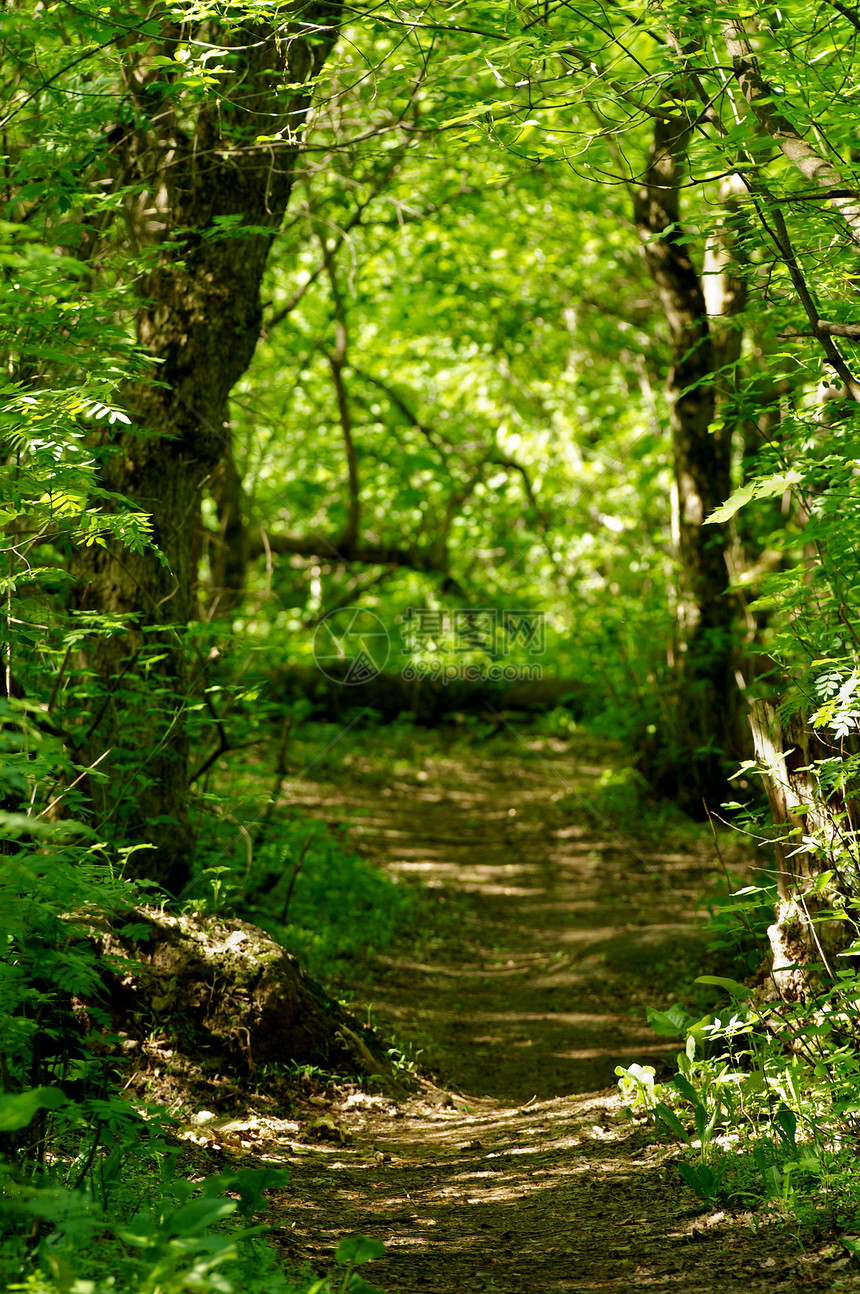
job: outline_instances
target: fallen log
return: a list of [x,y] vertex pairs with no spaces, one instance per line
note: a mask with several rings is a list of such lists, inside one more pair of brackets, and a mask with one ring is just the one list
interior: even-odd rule
[[371,709],[389,721],[404,713],[419,723],[428,726],[447,720],[458,713],[482,713],[549,710],[565,704],[577,718],[584,714],[589,692],[580,680],[553,678],[525,679],[508,682],[471,681],[460,678],[417,677],[413,680],[392,672],[380,673],[361,682],[349,681],[349,666],[343,666],[343,681],[338,681],[330,665],[325,675],[315,666],[290,666],[272,673],[273,695],[283,701],[303,696],[313,703],[315,717],[338,718],[351,709]]

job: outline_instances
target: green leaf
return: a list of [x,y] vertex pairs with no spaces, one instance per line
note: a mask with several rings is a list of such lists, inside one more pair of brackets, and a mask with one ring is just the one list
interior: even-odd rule
[[760,499],[774,497],[784,494],[787,489],[801,482],[803,478],[795,469],[786,472],[776,474],[747,483],[734,492],[726,502],[715,510],[706,520],[705,524],[718,524],[729,520],[742,507],[754,499]]
[[783,1105],[776,1113],[775,1118],[777,1125],[777,1130],[788,1148],[792,1151],[796,1150],[797,1119],[792,1110]]
[[385,1251],[384,1245],[379,1241],[363,1236],[357,1236],[344,1239],[339,1245],[335,1255],[336,1261],[340,1264],[358,1266],[383,1255]]
[[43,1109],[57,1110],[68,1103],[68,1097],[57,1087],[41,1087],[17,1094],[0,1097],[0,1132],[18,1131],[28,1126],[37,1113]]
[[468,122],[488,114],[493,114],[494,109],[503,109],[509,107],[509,102],[499,102],[491,101],[475,105],[467,111],[445,121],[441,124],[440,129],[444,130],[454,126]]
[[646,1008],[648,1021],[655,1033],[662,1036],[678,1036],[684,1034],[688,1025],[692,1018],[681,1006],[676,1004],[667,1011],[663,1012],[651,1007]]
[[684,1075],[679,1073],[672,1080],[672,1084],[681,1095],[695,1106],[701,1105],[699,1094],[690,1082]]
[[641,239],[642,245],[645,246],[664,240],[672,235],[678,228],[677,222],[672,222],[657,233]]
[[678,1169],[681,1176],[684,1180],[704,1202],[710,1202],[717,1199],[722,1172],[716,1172],[706,1164],[691,1165],[686,1163],[679,1163]]
[[231,1215],[237,1208],[236,1201],[208,1197],[192,1201],[167,1220],[165,1226],[171,1235],[180,1236],[190,1236],[198,1233],[215,1222]]
[[734,998],[741,1000],[749,998],[751,991],[748,987],[730,978],[706,975],[697,977],[694,982],[722,988]]
[[250,1217],[256,1210],[265,1208],[267,1203],[262,1191],[269,1189],[286,1188],[290,1179],[289,1171],[270,1168],[242,1170],[235,1177],[235,1188],[241,1196],[240,1210],[244,1217]]
[[689,1144],[690,1139],[686,1131],[680,1121],[671,1108],[661,1102],[656,1105],[653,1112],[656,1118],[663,1122],[668,1129],[676,1136],[685,1143]]

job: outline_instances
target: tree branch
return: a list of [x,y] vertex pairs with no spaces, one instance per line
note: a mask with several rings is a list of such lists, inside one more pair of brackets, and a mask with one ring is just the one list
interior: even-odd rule
[[390,566],[383,569],[363,581],[357,576],[350,582],[344,592],[338,597],[328,601],[325,607],[316,615],[302,621],[302,628],[306,630],[316,629],[321,622],[333,612],[342,609],[355,603],[369,590],[383,583],[391,577],[397,570],[397,566]]
[[[347,545],[340,539],[329,539],[321,535],[298,536],[286,534],[270,534],[266,532],[266,540],[270,551],[280,555],[296,555],[330,562],[337,565],[365,564],[386,566],[393,565],[401,566],[421,572],[438,572],[447,575],[447,555],[444,563],[439,561],[436,546],[411,549],[359,540]],[[262,529],[249,531],[248,544],[249,557],[253,558],[262,555],[266,550]]]
[[818,332],[823,332],[832,336],[848,338],[860,338],[860,324],[842,323],[822,319],[818,319]]
[[490,456],[488,462],[493,465],[499,466],[518,473],[522,477],[523,487],[530,505],[534,510],[541,522],[545,521],[537,500],[528,471],[525,466],[513,459],[500,454]]
[[744,97],[760,126],[775,143],[783,154],[805,177],[827,193],[834,208],[839,211],[846,223],[853,242],[860,248],[860,197],[830,161],[805,141],[790,122],[773,105],[779,99],[773,89],[764,79],[746,34],[738,20],[728,20],[723,27],[725,44],[732,61],[734,75]]
[[[812,334],[820,343],[828,361],[844,383],[851,398],[860,402],[860,385],[854,378],[832,338],[838,334],[823,326],[814,300],[792,245],[788,229],[777,199],[762,180],[759,164],[747,155],[747,165],[739,175],[752,198],[760,222],[782,258],[812,329]],[[782,147],[780,140],[769,128],[782,123],[799,146],[829,170],[829,178],[836,181],[836,187],[822,186],[822,196],[841,208],[847,220],[844,202],[846,192],[857,203],[856,191],[848,188],[834,168],[806,145],[780,115],[771,111],[769,105],[758,102],[762,95],[771,95],[771,89],[763,79],[745,37],[735,40],[725,33],[738,31],[737,24],[727,24],[724,33],[738,83],[759,122],[762,131]],[[706,118],[722,139],[728,134],[727,129],[695,72],[686,69],[692,85],[706,106]],[[686,60],[686,51],[675,33],[669,32],[675,50]],[[851,231],[852,240],[860,246],[860,206],[855,206],[857,236]],[[819,183],[824,172],[810,173],[799,167],[808,177]],[[774,225],[772,226],[762,207],[766,201]],[[738,158],[727,158],[737,171]],[[740,72],[753,78],[745,83]],[[742,51],[735,60],[734,48]],[[767,120],[759,119],[759,110]],[[747,98],[747,88],[753,98]]]
[[446,449],[432,429],[420,420],[406,401],[390,384],[364,370],[350,365],[355,375],[374,386],[385,394],[389,401],[403,416],[410,425],[422,433],[427,441],[438,454],[446,467],[448,466],[448,454]]
[[825,0],[831,7],[835,9],[844,17],[856,28],[860,31],[860,15],[854,10],[850,9],[838,0]]
[[344,303],[338,284],[333,256],[325,250],[322,238],[327,276],[331,287],[336,325],[336,342],[334,351],[327,355],[335,391],[347,462],[348,478],[348,499],[342,543],[347,546],[355,544],[359,529],[361,502],[357,457],[352,432],[352,421],[343,374],[346,365],[348,341]]
[[347,223],[341,228],[334,248],[330,252],[326,250],[321,261],[283,307],[265,321],[263,330],[265,334],[284,320],[296,308],[310,288],[327,269],[327,262],[335,258],[352,230],[361,223],[365,212],[373,202],[385,189],[390,179],[402,160],[405,149],[397,149],[395,156],[375,182],[372,192],[363,202],[359,202]]

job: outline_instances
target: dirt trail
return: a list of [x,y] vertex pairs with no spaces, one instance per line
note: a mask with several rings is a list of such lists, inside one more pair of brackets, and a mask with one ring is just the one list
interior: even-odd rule
[[627,848],[598,822],[588,827],[557,800],[575,788],[587,796],[602,768],[585,745],[504,737],[467,752],[462,746],[401,762],[391,784],[391,759],[354,755],[325,782],[303,784],[301,802],[318,815],[352,818],[355,843],[384,866],[425,885],[452,911],[441,936],[417,931],[415,950],[375,959],[373,981],[360,989],[379,1023],[420,1048],[439,1085],[410,1098],[356,1091],[321,1106],[317,1126],[302,1133],[299,1122],[265,1119],[243,1148],[292,1169],[292,1184],[275,1207],[283,1221],[276,1237],[284,1252],[325,1271],[340,1237],[361,1232],[384,1241],[387,1253],[363,1272],[388,1294],[446,1294],[647,1289],[748,1294],[752,1291],[846,1288],[855,1284],[837,1243],[800,1251],[778,1224],[752,1231],[749,1218],[706,1212],[680,1182],[670,1149],[655,1147],[648,1128],[625,1119],[614,1087],[616,1063],[654,1060],[665,1052],[644,1020],[644,1003],[668,1005],[684,964],[702,958],[702,939],[692,901],[714,866],[710,854],[673,853],[654,843]]

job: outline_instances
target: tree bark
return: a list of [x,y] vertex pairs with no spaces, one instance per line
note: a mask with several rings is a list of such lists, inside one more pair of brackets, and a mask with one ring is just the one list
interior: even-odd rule
[[216,505],[219,527],[217,535],[208,534],[211,586],[210,617],[229,617],[241,603],[245,588],[248,559],[248,535],[243,484],[236,462],[231,442],[225,446],[209,490]]
[[[155,540],[165,560],[113,544],[81,550],[74,559],[78,609],[124,617],[127,630],[98,639],[91,659],[102,690],[86,745],[113,749],[95,796],[100,819],[120,828],[125,839],[154,846],[131,861],[130,871],[177,891],[188,877],[193,847],[187,804],[188,748],[184,717],[189,681],[182,631],[194,613],[194,536],[203,488],[216,483],[228,437],[226,429],[228,393],[251,361],[261,326],[260,285],[268,253],[288,203],[297,151],[295,133],[309,107],[309,85],[334,45],[337,4],[295,5],[300,21],[272,27],[205,27],[195,37],[220,47],[224,76],[190,123],[177,98],[163,92],[164,68],[150,66],[153,52],[175,56],[183,49],[179,28],[166,29],[157,50],[131,54],[122,67],[128,103],[137,123],[124,140],[125,179],[138,182],[126,211],[127,227],[149,258],[137,320],[138,341],[154,361],[154,380],[129,386],[124,398],[134,426],[105,447],[104,484],[151,514]],[[129,709],[135,713],[134,730],[124,727]]]

